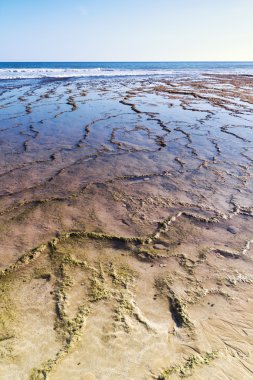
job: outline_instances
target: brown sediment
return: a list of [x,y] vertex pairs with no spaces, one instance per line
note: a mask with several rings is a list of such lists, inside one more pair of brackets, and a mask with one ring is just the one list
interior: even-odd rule
[[80,95],[84,97],[88,95],[88,92],[84,90],[83,89],[80,93]]
[[[51,82],[44,87],[44,83],[0,94],[3,110],[1,137],[5,142],[0,151],[0,175],[1,179],[0,214],[1,248],[0,271],[0,378],[61,379],[90,378],[124,380],[130,379],[229,378],[235,377],[249,379],[252,375],[252,287],[253,281],[252,250],[253,246],[252,163],[252,93],[246,76],[208,75],[195,79],[177,75],[173,80],[159,79],[131,79]],[[22,101],[27,101],[25,110],[14,109]]]
[[67,100],[67,104],[72,106],[72,111],[75,111],[78,107],[75,101],[74,100],[73,96],[70,96]]
[[156,139],[157,144],[163,148],[167,146],[167,143],[165,141],[164,136],[157,136]]
[[135,104],[133,103],[131,103],[127,101],[125,99],[123,100],[118,101],[122,104],[130,106],[133,111],[137,113],[141,113],[141,111],[137,109]]
[[32,113],[32,109],[31,104],[28,104],[26,107],[26,113],[28,114]]

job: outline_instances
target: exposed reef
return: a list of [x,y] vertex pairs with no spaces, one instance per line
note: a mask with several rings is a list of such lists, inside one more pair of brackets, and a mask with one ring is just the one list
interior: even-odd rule
[[253,367],[252,313],[253,255],[253,111],[252,76],[203,74],[198,77],[184,73],[165,77],[142,78],[39,80],[0,90],[0,241],[0,378],[39,380],[127,380],[152,379],[161,380],[186,378],[197,379],[252,379]]

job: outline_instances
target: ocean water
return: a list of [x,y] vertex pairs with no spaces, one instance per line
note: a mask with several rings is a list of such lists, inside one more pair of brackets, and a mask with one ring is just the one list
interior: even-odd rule
[[233,73],[253,75],[253,62],[0,62],[0,80],[22,79],[57,78],[106,77],[145,76],[171,75],[174,73],[186,73],[197,74],[201,72],[210,72]]

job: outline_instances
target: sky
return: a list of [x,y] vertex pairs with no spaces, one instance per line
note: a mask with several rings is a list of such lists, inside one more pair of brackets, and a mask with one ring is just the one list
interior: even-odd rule
[[253,61],[253,0],[0,0],[0,61],[235,61],[246,60]]

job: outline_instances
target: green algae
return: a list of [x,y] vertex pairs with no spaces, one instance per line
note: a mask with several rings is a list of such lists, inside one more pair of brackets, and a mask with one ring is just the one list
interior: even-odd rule
[[206,261],[207,260],[207,256],[209,251],[209,248],[202,248],[199,252],[198,259],[198,263],[202,263]]
[[168,275],[163,277],[157,277],[155,280],[154,285],[159,294],[167,297],[168,299],[171,314],[174,321],[178,327],[182,328],[186,328],[193,329],[193,324],[188,315],[186,302],[182,300],[178,297],[172,289],[173,280],[172,276]]
[[118,300],[117,298],[118,304],[119,305],[115,308],[114,313],[114,319],[116,323],[117,321],[126,333],[129,333],[131,328],[127,319],[127,316],[131,317],[132,315],[133,317],[134,310],[134,306],[131,300],[127,294],[120,293]]
[[165,294],[167,297],[167,291],[173,283],[173,279],[171,275],[165,275],[167,276],[160,277],[156,277],[154,281],[154,286],[156,290],[157,290],[160,295],[163,295],[165,292],[166,289],[166,294]]
[[177,375],[182,378],[192,376],[194,372],[198,367],[202,367],[202,366],[211,364],[218,356],[218,352],[216,351],[210,351],[212,352],[207,352],[201,355],[193,355],[187,358],[183,364],[181,364],[175,365],[163,370],[157,378],[157,380],[167,380],[173,375]]
[[58,276],[59,278],[56,284],[55,296],[56,306],[56,313],[57,317],[56,321],[55,328],[58,332],[62,332],[62,330],[64,334],[66,331],[65,326],[67,314],[66,315],[65,307],[67,296],[66,292],[73,284],[73,282],[71,278],[67,273],[67,271],[64,264],[60,264],[60,266],[58,270]]
[[[71,252],[62,245],[58,248],[56,250],[55,240],[52,244],[52,242],[50,242],[51,253],[50,251],[50,258],[53,264],[57,266],[61,263],[62,264],[68,265],[72,267],[78,267],[81,269],[85,269],[89,268],[89,264],[85,261],[78,260],[74,258],[71,254]],[[58,240],[57,245],[59,242]]]
[[[90,282],[89,295],[90,297],[89,302],[97,302],[110,298],[114,305],[113,313],[113,317],[115,324],[115,328],[120,328],[128,334],[131,329],[131,319],[135,319],[149,330],[151,329],[149,325],[136,306],[134,300],[134,296],[129,287],[134,285],[134,281],[137,275],[136,272],[126,265],[111,263],[105,265],[99,264],[98,268],[93,267],[86,261],[77,260],[72,254],[75,249],[75,244],[82,245],[89,239],[113,243],[118,242],[123,243],[123,249],[129,249],[133,252],[137,251],[141,252],[139,245],[143,245],[144,239],[142,238],[116,236],[102,233],[81,231],[73,231],[68,233],[64,233],[48,242],[28,252],[24,255],[14,264],[5,270],[1,272],[1,277],[6,278],[12,273],[22,267],[28,265],[38,258],[44,251],[48,256],[50,260],[50,267],[35,268],[32,275],[36,278],[41,278],[49,281],[52,275],[55,280],[54,284],[55,312],[55,330],[58,336],[63,342],[63,346],[57,353],[53,359],[49,359],[38,368],[33,370],[30,377],[31,380],[48,379],[51,373],[59,362],[71,349],[81,336],[81,329],[90,311],[89,306],[82,305],[74,318],[69,318],[66,308],[68,301],[68,293],[73,285],[73,278],[70,277],[69,268],[90,271],[92,275],[88,276]],[[181,305],[178,299],[174,299],[175,307],[179,310]],[[183,324],[190,323],[184,315]],[[183,314],[184,308],[181,308],[181,314]],[[158,256],[152,252],[152,256]]]
[[13,295],[17,287],[15,282],[15,278],[11,275],[7,276],[0,275],[0,359],[13,359],[13,340],[17,334],[17,330],[16,326],[18,321],[17,311]]
[[109,263],[109,274],[111,275],[113,283],[117,285],[119,285],[126,289],[128,288],[129,284],[132,284],[136,276],[136,272],[134,271],[129,267],[125,265],[121,265],[116,267],[113,263]]
[[[59,337],[64,340],[63,348],[56,354],[55,358],[49,360],[43,364],[38,369],[34,369],[31,374],[30,380],[48,379],[51,373],[59,362],[69,351],[74,344],[79,339],[84,321],[89,312],[89,307],[82,306],[79,310],[75,318],[70,319],[67,314],[66,310],[66,306],[68,299],[68,292],[73,285],[73,280],[69,274],[68,267],[75,268],[86,269],[91,271],[89,292],[90,302],[97,302],[106,299],[110,297],[117,305],[114,310],[114,321],[126,332],[130,332],[130,326],[126,316],[134,316],[144,323],[142,319],[135,310],[135,307],[130,293],[125,293],[119,288],[128,289],[128,284],[132,283],[134,278],[134,273],[128,266],[118,266],[112,263],[104,266],[100,263],[98,269],[91,266],[86,262],[79,261],[73,258],[68,248],[64,247],[64,243],[70,241],[68,239],[83,238],[87,239],[87,233],[73,233],[65,234],[49,242],[49,255],[54,268],[57,279],[55,287],[55,302],[56,312],[55,329]],[[91,234],[92,238],[99,236],[98,240],[112,240],[114,237],[97,234]],[[107,283],[106,277],[111,278],[111,287]]]
[[19,258],[16,262],[17,263],[12,264],[7,268],[1,271],[0,272],[0,279],[2,276],[6,276],[22,267],[27,265],[39,257],[42,253],[46,251],[47,247],[47,245],[45,244],[41,244],[41,245],[29,251]]
[[37,279],[43,279],[47,281],[50,281],[52,276],[52,273],[47,269],[49,268],[43,267],[41,268],[35,268],[34,271],[34,278]]
[[185,327],[192,328],[193,324],[190,319],[188,315],[187,310],[186,303],[182,301],[179,297],[177,297],[173,291],[169,292],[171,293],[168,297],[169,302],[170,306],[170,310],[172,315],[172,317],[178,327]]
[[77,314],[74,318],[69,318],[66,311],[67,297],[67,292],[73,285],[73,281],[68,272],[67,266],[77,266],[75,260],[66,252],[58,252],[56,249],[57,244],[59,243],[58,239],[54,239],[51,243],[50,257],[52,262],[55,266],[55,273],[58,279],[57,279],[55,287],[55,307],[56,315],[54,328],[58,335],[63,341],[63,346],[56,354],[54,359],[50,359],[44,363],[38,368],[33,369],[30,376],[30,380],[35,380],[48,379],[55,367],[71,350],[81,337],[81,331],[86,319],[90,312],[90,308],[83,305],[79,306]]
[[101,300],[108,299],[111,295],[111,293],[109,289],[107,289],[103,281],[96,276],[93,276],[90,281],[91,282],[90,291],[90,297],[92,302],[96,302]]
[[13,278],[6,278],[1,276],[0,279],[0,341],[2,341],[6,339],[11,335],[13,335],[13,328],[16,317],[15,307],[10,293],[14,285],[13,282]]
[[190,259],[183,254],[179,254],[181,255],[176,255],[177,258],[180,265],[189,275],[193,275],[193,271],[196,264],[194,260]]
[[159,259],[167,257],[166,255],[159,253],[155,250],[153,249],[149,249],[145,247],[137,247],[134,251],[137,257],[144,260],[152,262],[153,261],[157,259]]
[[50,378],[50,375],[54,369],[59,363],[74,347],[80,338],[81,334],[81,330],[90,312],[90,309],[84,306],[80,306],[76,317],[70,320],[65,317],[64,326],[66,336],[65,342],[62,348],[56,354],[54,359],[50,359],[44,363],[38,368],[34,368],[31,372],[29,380],[46,380]]

